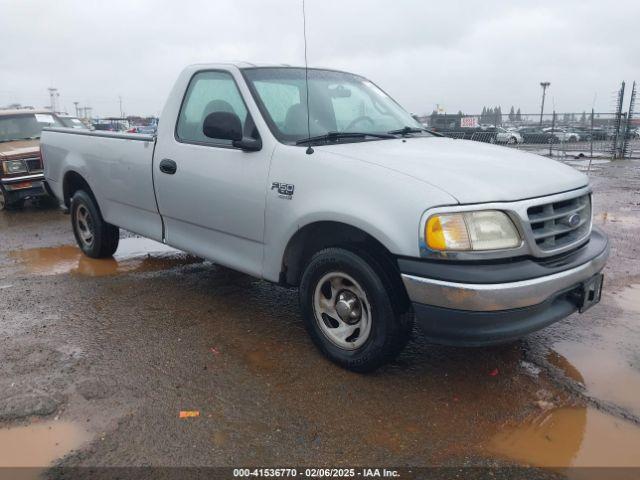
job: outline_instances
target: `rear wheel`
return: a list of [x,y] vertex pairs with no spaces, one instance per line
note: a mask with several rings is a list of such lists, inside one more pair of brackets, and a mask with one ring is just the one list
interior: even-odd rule
[[112,256],[115,252],[118,246],[119,240],[119,228],[104,221],[94,199],[86,191],[80,190],[74,194],[71,203],[71,217],[73,232],[79,247],[88,256],[94,258],[104,258]]
[[6,210],[7,206],[6,202],[6,198],[4,190],[0,186],[0,211]]
[[392,360],[404,347],[409,339],[413,324],[413,318],[410,312],[401,312],[395,285],[381,266],[374,258],[363,252],[354,252],[339,248],[329,248],[315,254],[304,271],[300,287],[300,299],[305,325],[315,344],[330,360],[345,368],[360,372],[371,371]]

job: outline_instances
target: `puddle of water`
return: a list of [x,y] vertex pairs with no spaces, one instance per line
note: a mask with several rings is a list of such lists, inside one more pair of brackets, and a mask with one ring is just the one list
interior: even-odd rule
[[554,351],[550,352],[546,357],[549,362],[562,370],[566,376],[584,385],[589,395],[599,399],[619,405],[634,414],[640,417],[640,372],[629,365],[629,361],[624,358],[624,354],[619,351],[614,345],[606,344],[604,349],[585,344],[567,341],[554,344]]
[[640,428],[628,422],[591,408],[561,408],[545,412],[520,426],[509,428],[496,434],[485,447],[492,454],[518,462],[543,467],[563,468],[570,467],[640,467]]
[[9,254],[10,258],[19,263],[27,273],[38,275],[55,275],[68,273],[87,276],[108,276],[131,272],[162,270],[198,261],[195,257],[158,242],[143,238],[126,238],[120,240],[118,249],[112,258],[102,259],[93,259],[85,256],[77,246],[48,247],[14,251]]
[[629,285],[625,290],[614,296],[617,302],[625,311],[629,311],[637,313],[640,313],[640,284]]
[[[573,166],[577,166],[588,167],[590,162],[590,158],[582,158],[580,159],[568,160],[565,162]],[[604,159],[591,159],[591,165],[601,165],[610,163],[610,160]],[[579,155],[580,152],[571,152],[567,151],[567,155]]]
[[[546,360],[553,365],[558,368],[569,378],[583,385],[586,383],[583,376],[580,372],[566,357],[555,350],[550,350],[546,356]],[[553,346],[558,350],[563,351],[567,355],[567,348],[562,348],[562,344],[557,344]],[[567,344],[578,346],[577,344]]]
[[16,427],[0,429],[0,468],[15,467],[45,467],[51,465],[54,461],[79,447],[91,438],[89,433],[72,423],[59,421],[53,421]]

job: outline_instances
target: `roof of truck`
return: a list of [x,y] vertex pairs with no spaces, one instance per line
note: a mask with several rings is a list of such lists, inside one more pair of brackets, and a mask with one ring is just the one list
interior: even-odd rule
[[249,68],[267,68],[280,67],[301,68],[305,67],[298,67],[288,64],[255,63],[243,61],[239,62],[204,63],[200,63],[189,65],[189,67],[203,67],[207,68],[226,67],[232,66],[236,67],[240,69]]
[[[192,64],[186,67],[186,68],[190,70],[213,69],[211,70],[220,69],[227,69],[230,67],[234,67],[241,70],[245,69],[264,68],[280,68],[305,69],[304,65],[277,64],[244,62],[226,62],[222,63],[204,63]],[[353,75],[353,73],[339,69],[315,66],[307,68],[310,70],[320,70],[351,74]]]

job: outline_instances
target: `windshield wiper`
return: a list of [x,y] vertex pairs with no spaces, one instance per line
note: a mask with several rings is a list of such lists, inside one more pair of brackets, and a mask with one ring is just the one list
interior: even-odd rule
[[428,130],[422,128],[406,126],[405,127],[387,132],[388,134],[399,135],[405,135],[413,133],[420,133]]
[[340,139],[347,138],[359,138],[372,137],[390,139],[395,138],[395,136],[389,133],[356,132],[327,132],[326,134],[302,139],[296,141],[296,145],[311,143],[319,141],[326,141],[335,142]]

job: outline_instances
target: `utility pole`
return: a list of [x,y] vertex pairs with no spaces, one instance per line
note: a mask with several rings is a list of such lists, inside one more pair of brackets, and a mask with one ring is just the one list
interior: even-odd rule
[[545,99],[546,93],[546,89],[550,86],[550,82],[540,82],[540,86],[542,87],[542,99],[541,106],[540,121],[540,125],[544,124],[543,123],[543,116]]
[[119,98],[120,114],[120,118],[124,118],[124,115],[122,105],[122,98],[121,96],[117,97]]
[[75,101],[77,102],[73,102],[75,109],[75,116],[78,117],[79,117],[79,106],[78,108],[79,102]]

